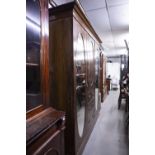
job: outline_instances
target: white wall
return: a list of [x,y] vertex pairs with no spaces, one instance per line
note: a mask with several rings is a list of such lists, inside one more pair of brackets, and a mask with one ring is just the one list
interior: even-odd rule
[[114,82],[115,82],[119,84],[120,76],[120,63],[116,62],[112,62],[114,63],[107,63],[106,68],[106,76],[107,78],[109,74],[110,75],[113,83]]

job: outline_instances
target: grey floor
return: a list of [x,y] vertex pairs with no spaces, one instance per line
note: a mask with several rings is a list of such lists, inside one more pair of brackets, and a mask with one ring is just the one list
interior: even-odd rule
[[110,91],[109,95],[107,97],[102,105],[102,106],[99,117],[94,128],[92,133],[86,145],[82,155],[127,155],[129,154],[128,143],[128,137],[126,132],[125,131],[125,119],[126,115],[124,109],[124,105],[122,105],[120,110],[117,109],[117,104],[119,93],[119,91]]

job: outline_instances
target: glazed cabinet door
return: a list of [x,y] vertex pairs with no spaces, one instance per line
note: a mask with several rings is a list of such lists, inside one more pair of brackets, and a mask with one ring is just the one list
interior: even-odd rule
[[49,104],[49,87],[48,56],[48,1],[44,0],[26,0],[26,108],[27,114],[38,109],[42,109],[48,106]]
[[26,8],[26,104],[26,110],[28,111],[36,107],[41,105],[42,101],[41,90],[41,79],[40,64],[40,60],[41,40],[41,15],[40,10],[41,10],[40,6],[40,2],[39,0],[35,1],[31,0],[27,0],[26,3],[27,3]]

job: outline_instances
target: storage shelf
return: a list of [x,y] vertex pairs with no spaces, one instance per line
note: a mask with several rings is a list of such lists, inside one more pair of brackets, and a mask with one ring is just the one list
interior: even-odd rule
[[80,73],[82,74],[76,74],[76,76],[85,76],[87,74],[84,73]]
[[38,93],[26,93],[27,96],[32,96],[33,97],[34,96],[38,96],[42,94]]
[[39,66],[39,64],[35,63],[26,63],[26,66]]

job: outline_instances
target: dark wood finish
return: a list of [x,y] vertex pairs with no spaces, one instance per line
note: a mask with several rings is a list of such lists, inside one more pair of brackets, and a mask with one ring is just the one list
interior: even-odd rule
[[27,119],[34,116],[35,115],[41,112],[45,109],[43,105],[41,105],[27,112],[26,116],[26,120]]
[[42,22],[41,27],[41,55],[40,59],[41,73],[41,84],[43,100],[43,104],[47,107],[49,104],[49,25],[48,20],[49,22],[48,9],[48,1],[46,0],[40,0],[41,12],[41,24]]
[[[39,68],[40,72],[40,75],[37,74],[37,77],[42,77],[40,78],[41,84],[41,94],[40,96],[35,93],[34,94],[30,93],[30,94],[27,93],[28,98],[27,103],[29,100],[29,109],[26,114],[26,150],[26,154],[29,155],[64,155],[64,138],[65,120],[65,116],[64,112],[53,109],[50,104],[51,102],[49,96],[50,89],[49,84],[49,30],[48,1],[46,0],[39,0],[40,4],[41,26],[41,30],[40,37],[41,35],[41,40],[40,44],[36,43],[32,43],[38,46],[40,46],[40,59],[34,55],[37,53],[35,52],[30,55],[29,54],[30,58],[29,60],[34,60],[32,61],[28,61],[26,64],[27,68],[31,69],[32,68]],[[38,106],[33,105],[33,108],[30,101],[30,100],[34,100],[34,101]],[[36,103],[38,102],[39,104]]]
[[[90,23],[78,5],[74,2],[67,4],[50,9],[49,12],[50,23],[49,24],[49,49],[50,71],[50,84],[51,92],[50,94],[52,102],[53,107],[66,112],[66,119],[65,142],[65,155],[81,155],[84,147],[89,137],[97,119],[99,113],[100,107],[96,110],[95,107],[95,62],[94,57],[95,49],[98,48],[101,41],[95,32]],[[82,76],[86,78],[86,80],[83,86],[86,90],[85,95],[86,95],[85,104],[85,121],[83,135],[81,138],[79,135],[77,123],[77,105],[76,101],[77,83],[77,76]],[[84,47],[84,63],[82,68],[83,72],[77,73],[76,66],[77,61],[76,58],[76,52],[80,47],[76,45],[78,41],[78,36],[81,35],[83,39]]]
[[51,83],[50,87],[52,88],[51,93],[52,107],[59,109],[57,110],[62,110],[66,112],[66,124],[65,139],[65,143],[68,147],[68,153],[74,155],[75,153],[75,144],[74,137],[75,133],[74,120],[76,119],[74,115],[75,114],[74,103],[74,88],[72,87],[74,84],[74,80],[72,75],[74,70],[73,69],[73,44],[71,44],[70,39],[71,41],[73,37],[72,34],[72,18],[66,18],[68,19],[57,21],[59,22],[53,22],[51,28],[51,21],[50,24],[50,33],[49,38],[50,42],[49,46],[50,50],[50,73],[51,77],[50,81]]
[[[40,106],[41,105],[45,106],[43,107],[48,107],[49,105],[49,52],[49,40],[49,35],[48,12],[48,1],[46,0],[39,0],[40,6],[40,14],[41,32],[40,34],[41,42],[39,43],[34,42],[33,44],[37,45],[35,46],[40,46],[40,63],[39,65],[36,61],[38,61],[38,57],[36,60],[36,52],[30,53],[32,55],[29,55],[29,59],[34,61],[32,63],[28,61],[26,64],[26,65],[29,70],[38,67],[40,67],[39,71],[40,73],[40,79],[41,93],[38,97],[37,95],[34,96],[27,94],[27,104],[30,108],[28,108],[28,114],[30,110],[32,114],[32,108],[35,114],[37,112],[36,109],[35,104]],[[33,106],[31,107],[31,101],[35,102],[34,103],[34,108]],[[38,74],[37,76],[39,76]],[[28,72],[27,73],[28,75]],[[37,103],[38,102],[40,103]]]
[[110,88],[111,79],[106,78],[108,79],[106,79],[107,90],[107,94],[109,94]]
[[65,119],[64,112],[54,110],[53,108],[47,108],[47,109],[36,115],[28,119],[27,120],[27,132],[26,136],[27,148],[27,155],[41,155],[45,154],[50,151],[50,155],[54,155],[55,152],[58,152],[58,155],[64,155],[64,139],[63,134],[65,127],[64,128],[64,123]]

